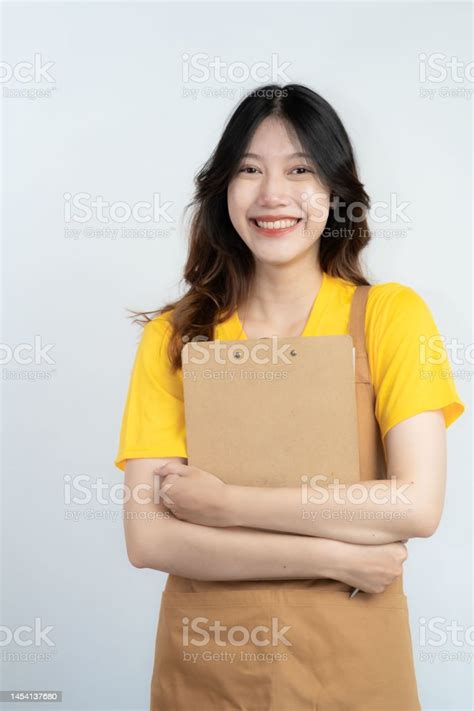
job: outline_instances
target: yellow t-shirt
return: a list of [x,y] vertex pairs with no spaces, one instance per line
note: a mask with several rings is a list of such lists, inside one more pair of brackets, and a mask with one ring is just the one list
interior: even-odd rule
[[[374,284],[369,292],[365,321],[367,353],[376,396],[375,413],[383,438],[392,427],[405,419],[427,410],[443,409],[446,428],[463,413],[465,408],[457,392],[449,359],[444,345],[427,304],[412,288],[395,282]],[[187,457],[184,415],[182,371],[172,372],[167,355],[167,349],[170,333],[169,312],[153,319],[144,326],[133,367],[121,427],[119,448],[114,464],[124,471],[126,458]],[[314,301],[302,336],[347,335],[351,302],[356,286],[346,280],[323,273],[323,282]],[[215,328],[214,340],[240,340],[246,338],[236,310],[226,321]]]

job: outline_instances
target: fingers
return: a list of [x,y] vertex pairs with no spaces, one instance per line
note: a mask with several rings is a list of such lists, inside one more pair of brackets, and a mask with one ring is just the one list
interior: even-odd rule
[[188,465],[183,464],[179,462],[169,462],[153,470],[153,473],[162,476],[167,476],[171,474],[175,474],[179,476],[184,476],[188,474],[190,469]]

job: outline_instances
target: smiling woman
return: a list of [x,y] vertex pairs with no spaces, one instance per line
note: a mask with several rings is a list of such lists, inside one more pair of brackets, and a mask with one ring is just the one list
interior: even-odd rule
[[[408,538],[432,536],[442,514],[446,471],[446,429],[465,410],[452,379],[441,375],[451,368],[429,307],[411,287],[395,282],[369,285],[360,265],[360,252],[371,240],[365,215],[370,201],[357,172],[350,140],[334,109],[310,88],[294,84],[283,87],[271,85],[244,98],[231,116],[213,154],[197,176],[188,256],[183,275],[189,290],[179,299],[154,312],[138,313],[145,325],[131,376],[115,464],[124,471],[128,487],[153,487],[157,476],[162,484],[157,502],[131,496],[126,505],[125,534],[131,564],[169,572],[161,606],[151,690],[151,710],[167,711],[201,708],[211,711],[287,709],[331,711],[340,708],[420,711],[402,573]],[[217,343],[275,336],[297,337],[351,334],[356,351],[355,365],[361,480],[356,484],[367,494],[359,516],[350,516],[351,504],[331,492],[323,504],[306,505],[310,515],[303,520],[299,489],[227,485],[212,473],[188,465],[183,401],[182,346],[197,336]],[[278,671],[260,658],[258,630],[269,629],[276,619],[277,632],[271,658],[278,658]],[[371,491],[389,494],[391,477],[410,490],[409,502],[370,497]],[[290,646],[277,631],[289,627]],[[222,650],[232,661],[223,669]],[[423,375],[420,371],[420,342],[423,346]],[[133,514],[144,510],[151,515],[143,519]],[[361,592],[352,599],[348,594],[355,586]],[[274,444],[295,448],[294,441]],[[217,633],[225,627],[224,643]]]
[[[321,282],[323,272],[348,280],[352,284],[368,284],[359,264],[359,255],[370,239],[365,212],[371,202],[358,176],[350,140],[340,118],[328,102],[309,88],[299,85],[270,85],[254,91],[242,101],[231,116],[213,153],[196,177],[196,193],[189,207],[195,208],[190,228],[189,252],[182,276],[190,288],[181,299],[161,307],[160,313],[172,312],[173,331],[169,344],[169,354],[174,370],[180,367],[183,336],[191,340],[197,336],[212,340],[215,325],[228,319],[238,306],[243,310],[244,302],[253,302],[252,313],[246,314],[252,321],[293,325],[304,322]],[[281,216],[300,220],[291,230],[269,230]],[[286,267],[277,271],[283,278],[275,288],[266,268],[261,270],[262,260],[273,268]],[[157,311],[138,314],[144,323]],[[265,218],[262,229],[254,221]],[[265,301],[275,305],[270,314]]]

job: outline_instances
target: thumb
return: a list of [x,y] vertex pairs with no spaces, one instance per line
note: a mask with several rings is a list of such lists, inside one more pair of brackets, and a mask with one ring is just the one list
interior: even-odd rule
[[181,476],[185,476],[188,472],[189,467],[178,462],[168,462],[153,470],[156,475],[165,476],[173,474]]

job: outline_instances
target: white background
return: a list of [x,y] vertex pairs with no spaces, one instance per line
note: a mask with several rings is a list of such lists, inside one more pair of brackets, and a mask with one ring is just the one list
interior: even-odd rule
[[[111,486],[123,482],[123,475],[113,464],[130,372],[141,329],[126,319],[126,308],[151,311],[182,292],[181,271],[187,251],[183,209],[192,196],[193,176],[210,154],[242,93],[268,81],[218,81],[212,70],[204,82],[183,79],[183,55],[202,53],[251,68],[256,61],[289,63],[286,81],[306,84],[329,100],[341,117],[354,144],[361,176],[372,201],[388,201],[392,192],[408,204],[409,225],[397,221],[393,228],[408,228],[404,238],[375,239],[364,254],[370,281],[397,281],[412,287],[426,299],[442,335],[463,345],[461,361],[452,368],[472,375],[471,334],[472,218],[472,100],[435,94],[431,100],[421,92],[446,86],[473,90],[472,80],[420,81],[420,54],[440,53],[466,63],[473,59],[470,4],[444,3],[60,3],[4,4],[2,61],[13,67],[39,53],[44,63],[53,62],[52,80],[3,81],[4,220],[3,345],[50,343],[50,363],[4,362],[3,494],[5,531],[2,623],[12,630],[40,618],[43,627],[52,625],[53,650],[49,661],[3,663],[3,689],[63,689],[63,709],[147,709],[160,595],[166,575],[132,568],[126,556],[121,520],[85,520],[85,510],[120,514],[120,504],[99,504],[96,496],[84,506],[65,503],[67,478],[86,475],[90,486],[100,478]],[[468,440],[472,428],[469,376],[460,372],[455,382],[468,411],[449,430],[449,472],[444,519],[433,537],[410,541],[405,573],[419,691],[424,709],[472,709],[472,661],[422,661],[423,652],[474,654],[474,641],[457,647],[450,636],[442,646],[422,645],[420,618],[454,620],[466,631],[472,624],[472,457]],[[164,238],[67,238],[66,229],[144,227],[134,222],[70,224],[65,215],[66,197],[82,192],[130,205],[159,193],[161,204],[170,201]],[[5,94],[5,90],[41,88],[51,95],[34,100]],[[0,651],[51,653],[47,645],[20,647],[11,643]],[[203,87],[229,91],[229,98],[204,96]],[[72,511],[80,511],[80,521],[66,520]]]

